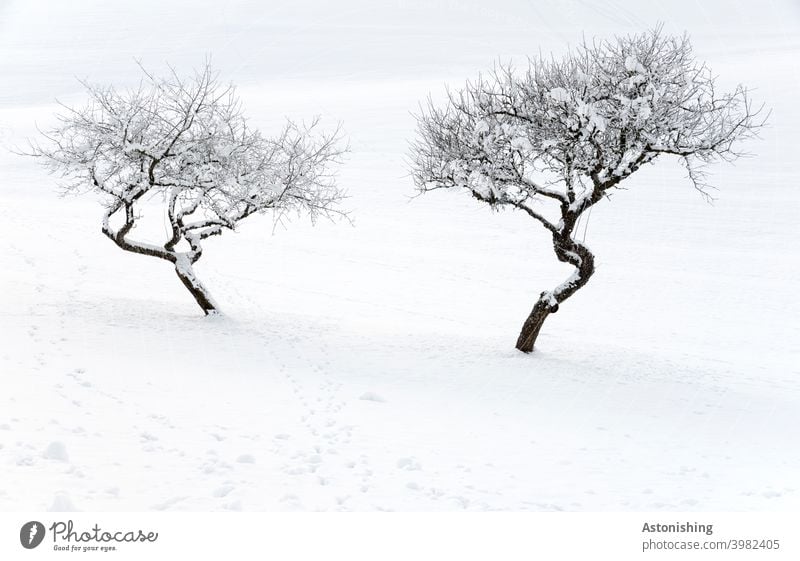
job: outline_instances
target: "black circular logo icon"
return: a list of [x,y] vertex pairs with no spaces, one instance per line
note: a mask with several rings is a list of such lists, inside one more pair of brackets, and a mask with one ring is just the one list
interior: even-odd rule
[[20,541],[22,546],[27,549],[33,549],[40,545],[45,536],[45,527],[41,522],[35,521],[30,521],[22,526],[20,533]]

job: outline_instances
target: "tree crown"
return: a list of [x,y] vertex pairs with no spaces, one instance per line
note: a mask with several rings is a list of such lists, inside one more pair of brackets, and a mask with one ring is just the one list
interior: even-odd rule
[[456,91],[449,91],[447,102],[442,108],[430,101],[417,117],[419,137],[412,147],[413,176],[420,191],[452,187],[466,188],[479,199],[494,205],[514,205],[531,213],[530,201],[542,197],[559,201],[563,213],[584,211],[643,165],[666,153],[682,158],[694,186],[707,195],[702,166],[712,160],[736,158],[735,142],[755,134],[762,123],[743,85],[728,93],[718,93],[711,70],[695,60],[688,37],[665,36],[660,28],[647,33],[580,45],[561,59],[529,58],[527,70],[520,74],[509,64],[498,64],[494,70]]
[[89,187],[108,196],[110,209],[121,209],[136,202],[146,194],[164,196],[176,237],[190,235],[192,230],[206,237],[224,228],[233,229],[238,221],[256,212],[272,210],[280,216],[289,211],[306,211],[313,217],[340,212],[335,207],[344,194],[335,184],[332,166],[343,152],[338,128],[333,134],[319,133],[317,119],[307,126],[288,121],[278,136],[269,138],[248,126],[233,86],[221,84],[208,64],[189,78],[182,78],[173,70],[165,77],[157,77],[142,69],[145,75],[137,88],[126,91],[85,83],[89,96],[88,104],[78,109],[65,107],[56,127],[43,133],[49,141],[48,147],[34,146],[34,154],[42,157],[51,169],[61,174],[67,191],[79,191]]

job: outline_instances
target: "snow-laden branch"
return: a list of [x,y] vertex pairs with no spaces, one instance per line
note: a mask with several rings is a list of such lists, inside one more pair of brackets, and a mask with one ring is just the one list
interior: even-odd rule
[[466,189],[493,206],[509,205],[517,208],[521,200],[550,199],[566,212],[582,211],[601,199],[607,191],[662,154],[683,157],[695,186],[705,192],[698,167],[716,160],[730,160],[742,154],[735,148],[740,140],[756,135],[764,120],[762,109],[753,107],[747,89],[741,86],[728,93],[718,92],[714,77],[706,66],[695,60],[688,37],[666,37],[660,28],[648,33],[585,44],[561,58],[532,58],[521,73],[510,64],[499,64],[490,72],[449,94],[443,106],[430,100],[417,116],[418,136],[412,147],[413,176],[420,191],[456,187]]

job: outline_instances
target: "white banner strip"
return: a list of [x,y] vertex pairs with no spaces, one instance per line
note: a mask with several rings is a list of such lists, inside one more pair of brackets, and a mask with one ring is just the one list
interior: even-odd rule
[[378,513],[4,513],[0,514],[0,560],[49,559],[122,560],[199,559],[274,559],[283,561],[329,559],[382,561],[437,560],[611,560],[646,559],[751,560],[778,561],[800,559],[798,513]]

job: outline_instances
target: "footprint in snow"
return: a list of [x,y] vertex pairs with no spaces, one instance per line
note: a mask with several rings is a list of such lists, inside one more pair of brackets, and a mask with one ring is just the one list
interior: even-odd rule
[[408,471],[414,471],[422,469],[421,465],[415,458],[411,457],[402,458],[397,461],[397,467]]
[[220,497],[218,498],[226,497],[229,493],[235,489],[234,485],[227,484],[229,485],[223,485],[215,489],[211,494],[215,497]]
[[161,503],[154,505],[151,507],[153,510],[157,510],[162,511],[167,510],[171,507],[183,501],[188,497],[185,496],[177,496],[169,499]]
[[43,453],[44,458],[63,462],[67,462],[69,458],[68,455],[66,446],[63,442],[55,441],[48,445]]
[[65,493],[60,493],[55,496],[52,504],[48,509],[48,511],[53,512],[74,512],[78,510],[74,504],[69,496]]

